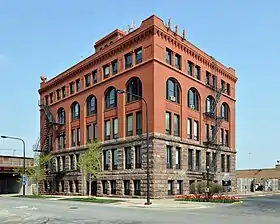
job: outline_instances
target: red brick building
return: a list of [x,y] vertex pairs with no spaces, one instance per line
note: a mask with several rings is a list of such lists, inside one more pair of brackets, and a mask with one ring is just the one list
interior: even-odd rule
[[[172,31],[171,20],[167,25],[158,17],[152,16],[141,22],[140,26],[129,33],[117,29],[95,43],[95,53],[47,82],[46,77],[41,77],[40,97],[41,111],[41,148],[51,150],[54,155],[53,167],[48,177],[48,190],[74,194],[87,194],[87,185],[77,168],[77,162],[88,140],[95,139],[102,141],[103,147],[103,164],[104,174],[101,179],[93,182],[93,193],[115,195],[146,196],[146,145],[145,140],[146,126],[145,103],[130,95],[118,94],[116,89],[125,90],[141,96],[148,102],[148,127],[150,140],[151,197],[165,197],[169,195],[185,193],[191,183],[202,179],[202,173],[206,168],[206,164],[210,165],[216,154],[218,181],[224,172],[229,172],[235,181],[235,84],[237,80],[234,69],[226,67],[187,41],[185,31],[180,35],[177,26]],[[206,144],[209,140],[222,143],[217,152],[217,144]],[[54,124],[51,129],[46,123],[46,119]],[[221,114],[223,119],[219,119],[214,115]]]

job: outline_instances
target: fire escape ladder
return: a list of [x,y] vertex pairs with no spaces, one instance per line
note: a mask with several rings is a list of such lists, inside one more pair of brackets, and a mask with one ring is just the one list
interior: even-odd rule
[[48,105],[43,104],[42,106],[47,118],[47,122],[53,124],[57,124],[54,117],[51,112]]
[[[223,121],[223,117],[218,116],[218,109],[217,107],[221,98],[222,94],[225,91],[224,86],[221,86],[221,88],[219,88],[216,83],[215,87],[212,88],[214,92],[215,100],[211,103],[210,108],[210,113],[205,113],[208,117],[212,118],[215,120],[215,124],[214,129],[212,133],[212,135],[210,139],[208,139],[206,143],[208,147],[215,150],[212,154],[212,159],[209,164],[210,172],[212,172],[214,177],[216,176],[217,170],[217,162],[220,155],[221,149],[221,145],[218,143],[217,138],[219,131]],[[213,75],[217,76],[216,75],[217,67],[216,62],[214,58],[212,58],[213,62],[213,66],[214,70]]]

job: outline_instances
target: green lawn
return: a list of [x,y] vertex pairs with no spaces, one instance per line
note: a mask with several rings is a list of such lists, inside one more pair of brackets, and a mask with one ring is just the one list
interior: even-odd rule
[[111,203],[115,203],[122,202],[121,200],[112,199],[108,199],[98,198],[91,197],[87,198],[64,198],[60,200],[76,201],[84,202],[99,203],[107,204]]
[[39,199],[37,198],[41,199],[54,198],[53,196],[41,195],[24,195],[26,196],[20,195],[16,195],[12,197],[26,198],[30,198]]

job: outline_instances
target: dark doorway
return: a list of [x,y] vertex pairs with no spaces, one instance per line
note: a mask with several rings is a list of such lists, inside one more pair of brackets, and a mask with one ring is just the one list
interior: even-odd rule
[[[91,194],[92,196],[96,196],[97,194],[97,181],[93,181],[91,185]],[[89,195],[89,183],[87,180],[87,195]]]

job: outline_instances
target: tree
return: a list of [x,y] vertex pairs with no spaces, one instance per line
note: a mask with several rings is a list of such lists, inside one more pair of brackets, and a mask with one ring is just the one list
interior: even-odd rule
[[[46,175],[47,177],[46,170],[46,164],[51,160],[52,156],[52,155],[48,153],[43,153],[45,154],[35,154],[34,157],[34,164],[31,166],[26,167],[26,169],[25,173],[27,177],[28,180],[36,185],[36,190],[35,194],[38,195],[39,193],[39,186],[40,182],[46,180]],[[24,173],[22,167],[15,169],[15,172],[22,175]]]
[[78,165],[83,172],[89,183],[89,196],[91,196],[91,184],[93,179],[97,179],[100,178],[102,169],[101,165],[102,153],[102,146],[100,142],[98,141],[94,141],[96,142],[92,142],[87,145],[88,150],[83,154],[79,160],[79,161]]

